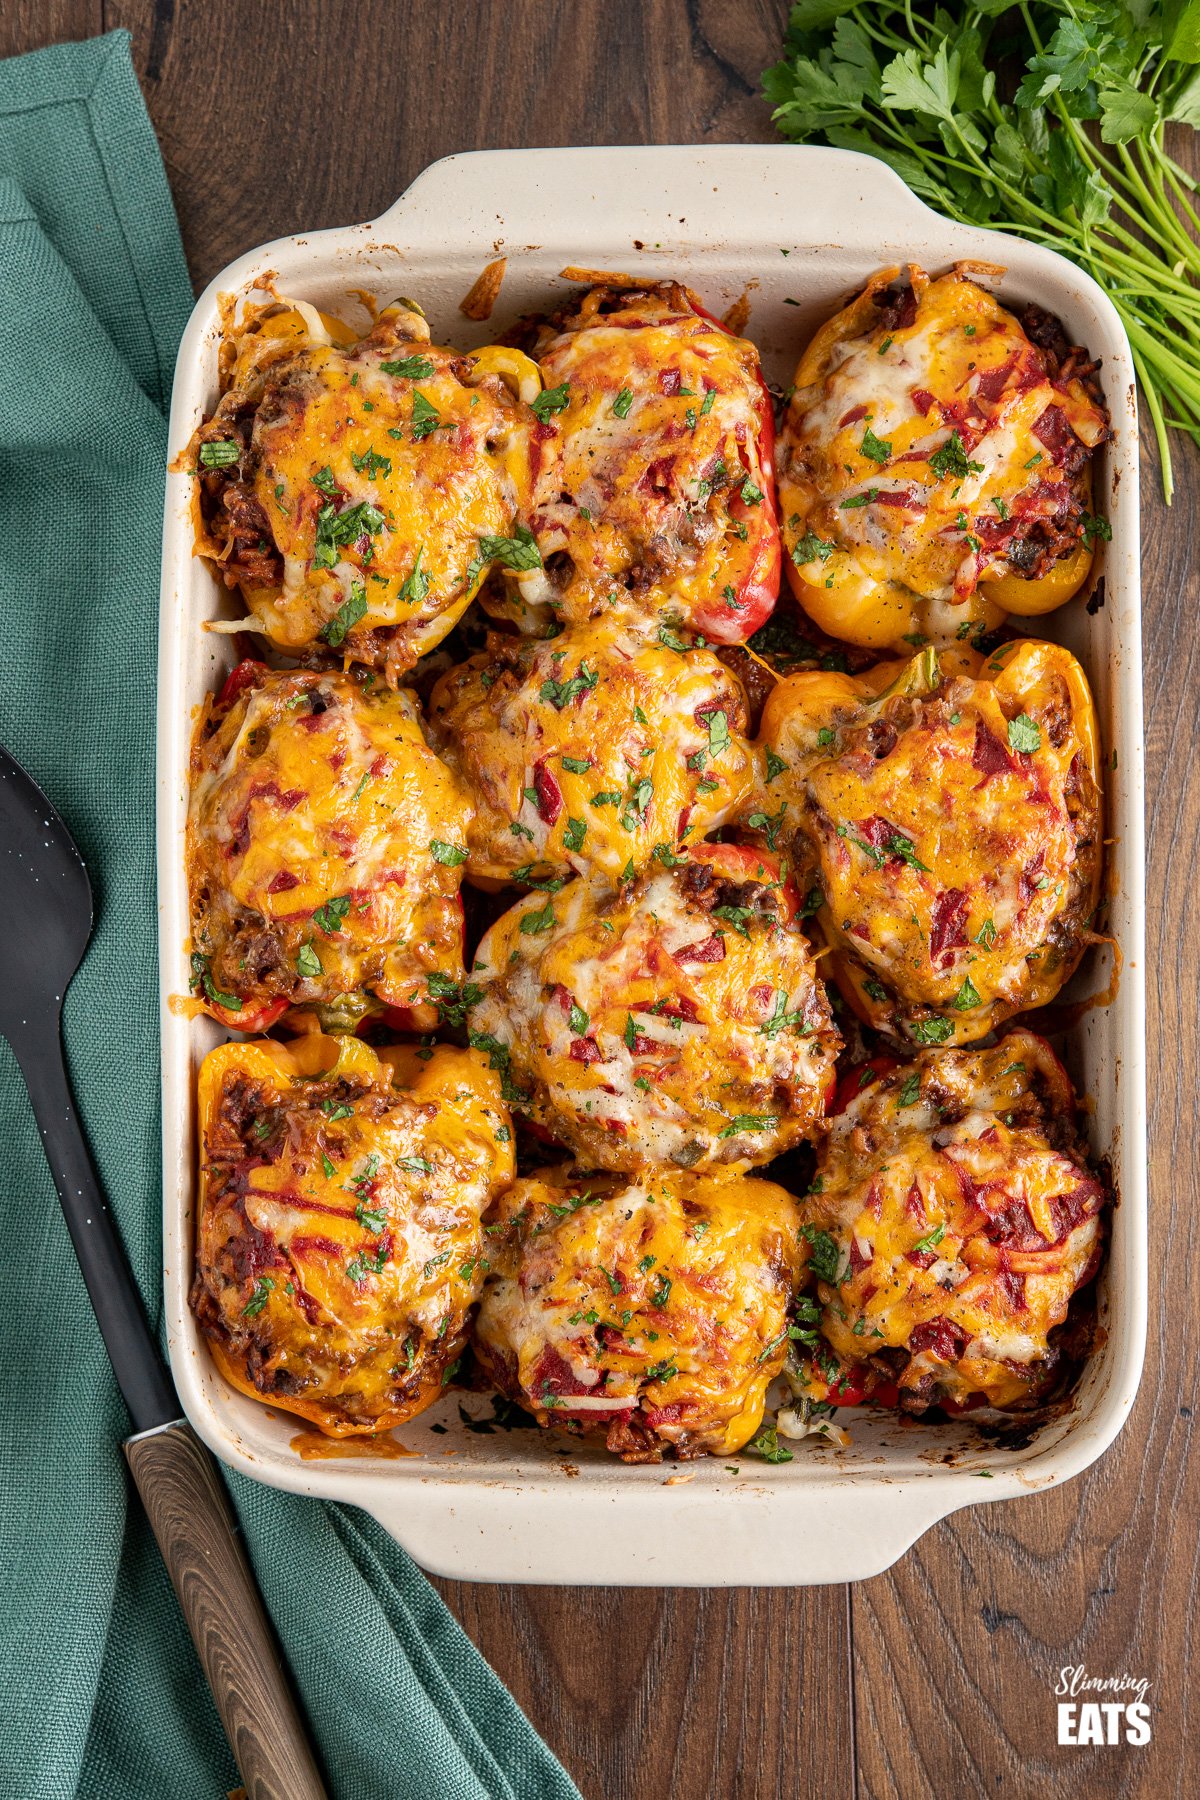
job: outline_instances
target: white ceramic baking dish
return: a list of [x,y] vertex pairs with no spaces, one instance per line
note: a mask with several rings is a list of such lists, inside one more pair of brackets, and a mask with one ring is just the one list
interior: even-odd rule
[[[194,1075],[218,1028],[178,1016],[169,1001],[186,990],[188,920],[183,859],[187,756],[194,709],[228,664],[228,642],[202,628],[229,605],[190,548],[188,476],[169,474],[165,517],[158,716],[158,821],[162,1015],[165,1285],[171,1364],[187,1416],[220,1459],[266,1484],[365,1507],[430,1570],[457,1578],[593,1584],[805,1584],[863,1578],[884,1569],[935,1521],[968,1504],[1016,1497],[1067,1481],[1097,1459],[1122,1427],[1140,1379],[1146,1314],[1142,775],[1137,412],[1129,347],[1112,305],[1082,272],[1047,250],[935,216],[876,160],[835,150],[770,146],[492,151],[439,161],[376,223],[275,241],[228,266],[198,301],[180,348],[171,419],[173,456],[217,397],[218,295],[243,292],[272,270],[281,291],[335,311],[355,307],[354,290],[416,295],[431,316],[435,340],[477,345],[519,313],[562,295],[564,265],[683,279],[718,313],[748,289],[750,327],[770,377],[786,386],[807,333],[878,266],[914,260],[935,271],[966,257],[1005,267],[986,281],[1010,301],[1036,300],[1063,317],[1070,337],[1099,355],[1116,437],[1106,449],[1096,502],[1113,524],[1104,555],[1104,604],[1089,612],[1080,600],[1043,623],[1082,658],[1094,686],[1108,745],[1119,751],[1107,790],[1112,929],[1125,958],[1116,1001],[1086,1014],[1064,1052],[1089,1106],[1093,1149],[1111,1153],[1120,1199],[1098,1301],[1106,1340],[1084,1375],[1073,1410],[1020,1448],[998,1450],[961,1425],[924,1426],[850,1414],[851,1447],[804,1441],[789,1464],[769,1466],[752,1456],[696,1464],[628,1467],[574,1442],[529,1430],[468,1431],[455,1394],[396,1435],[414,1453],[401,1460],[301,1460],[289,1444],[300,1422],[241,1397],[213,1369],[188,1310],[195,1176]],[[505,253],[508,273],[491,326],[469,325],[457,308],[484,262]],[[1102,987],[1108,970],[1091,958],[1072,992]],[[481,1396],[465,1397],[467,1413],[490,1413]]]

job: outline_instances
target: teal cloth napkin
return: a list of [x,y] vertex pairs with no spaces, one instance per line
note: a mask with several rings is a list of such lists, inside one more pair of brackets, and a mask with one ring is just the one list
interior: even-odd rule
[[[0,738],[48,791],[80,845],[97,893],[97,933],[67,1000],[64,1035],[78,1106],[153,1320],[161,1313],[160,1183],[153,845],[153,765],[157,591],[167,406],[176,345],[192,299],[166,178],[121,32],[0,64]],[[19,1076],[7,1047],[0,1044],[0,1786],[4,1800],[220,1800],[237,1775],[152,1539],[130,1496],[119,1443],[128,1427],[56,1203]],[[288,1496],[233,1477],[231,1486],[260,1582],[304,1702],[337,1800],[571,1800],[577,1791],[410,1559],[365,1513]]]

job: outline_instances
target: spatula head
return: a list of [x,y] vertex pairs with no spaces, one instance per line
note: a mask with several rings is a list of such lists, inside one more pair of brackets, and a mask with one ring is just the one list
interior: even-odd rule
[[16,1048],[18,1039],[44,1029],[47,1016],[56,1017],[65,991],[82,958],[92,931],[92,895],[84,863],[61,818],[36,784],[7,752],[0,746],[0,912],[6,927],[0,934],[0,1030]]

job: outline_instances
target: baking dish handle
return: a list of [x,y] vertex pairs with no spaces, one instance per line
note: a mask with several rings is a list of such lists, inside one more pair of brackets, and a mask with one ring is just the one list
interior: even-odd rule
[[[429,166],[369,229],[404,249],[406,239],[417,244],[442,242],[446,218],[454,219],[456,240],[477,238],[481,262],[491,253],[562,245],[571,262],[611,269],[615,220],[628,247],[626,265],[660,264],[673,248],[698,237],[710,239],[714,212],[719,216],[727,248],[788,241],[788,215],[803,209],[803,242],[825,252],[844,238],[847,208],[854,214],[856,240],[876,239],[884,255],[935,217],[890,168],[871,156],[829,147],[722,144],[713,156],[695,145],[555,148],[477,152],[447,157]],[[979,236],[937,217],[941,235]]]

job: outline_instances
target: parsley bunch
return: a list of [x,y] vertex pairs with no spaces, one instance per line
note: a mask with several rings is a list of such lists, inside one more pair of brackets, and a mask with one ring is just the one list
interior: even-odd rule
[[804,0],[792,7],[783,60],[766,72],[763,85],[782,135],[870,153],[890,165],[922,199],[954,219],[1023,235],[1068,255],[1104,287],[1125,325],[1160,453],[1166,499],[1174,491],[1168,430],[1178,428],[1200,443],[1200,221],[1197,183],[1164,147],[1167,124],[1200,127],[1200,0],[981,0],[951,10],[914,0]]

